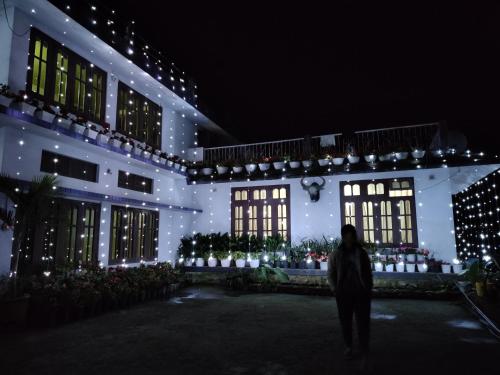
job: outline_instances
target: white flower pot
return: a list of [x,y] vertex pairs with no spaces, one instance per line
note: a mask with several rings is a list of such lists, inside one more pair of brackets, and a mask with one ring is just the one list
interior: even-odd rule
[[166,165],[167,161],[167,159],[162,157],[160,157],[160,164],[165,165]]
[[394,264],[386,264],[385,269],[386,272],[394,272]]
[[109,137],[103,134],[97,134],[96,139],[97,143],[103,144],[107,144],[109,141]]
[[181,165],[180,170],[182,172],[186,172],[187,170],[187,166],[183,165]]
[[297,161],[291,161],[289,162],[290,168],[295,169],[299,168],[301,166],[301,162]]
[[205,263],[205,260],[202,258],[197,258],[196,261],[196,266],[199,267],[204,267]]
[[332,159],[334,165],[338,166],[343,165],[345,158],[341,157],[337,157]]
[[406,257],[407,262],[411,263],[415,263],[416,261],[416,255],[414,254],[407,254]]
[[428,266],[424,263],[420,263],[416,266],[418,267],[418,272],[421,273],[426,273],[428,270]]
[[443,264],[441,265],[442,271],[442,273],[451,273],[451,265],[447,265]]
[[201,171],[202,175],[208,176],[212,174],[213,172],[213,168],[202,168]]
[[357,156],[349,155],[348,157],[347,155],[348,162],[351,164],[355,164],[359,162],[360,158],[361,157]]
[[416,264],[412,263],[407,263],[406,266],[406,271],[409,272],[414,273],[416,270]]
[[463,268],[463,265],[461,264],[453,264],[453,273],[457,274],[461,272],[462,272]]
[[120,148],[126,152],[131,152],[133,147],[131,144],[124,142],[123,142],[120,147]]
[[218,262],[217,259],[213,258],[209,258],[208,261],[208,266],[211,267],[216,267]]
[[379,155],[379,159],[381,162],[390,161],[394,159],[395,159],[395,154],[391,153],[387,153],[389,154]]
[[70,129],[74,132],[78,134],[79,134],[83,135],[86,128],[85,126],[77,123],[73,123]]
[[226,258],[227,259],[222,259],[221,261],[221,265],[222,267],[226,268],[230,267],[231,263],[231,260]]
[[414,159],[420,159],[424,157],[426,152],[425,150],[413,150],[411,154]]
[[154,152],[154,154],[160,156],[161,154],[161,150],[155,149]]
[[84,135],[87,137],[95,140],[97,138],[98,132],[90,128],[86,128],[84,132]]
[[236,262],[236,267],[239,268],[244,268],[246,265],[246,260],[244,259],[236,259],[235,264]]
[[188,174],[192,176],[196,176],[198,174],[198,170],[194,168],[191,168],[187,170]]
[[179,163],[174,163],[174,169],[179,170],[181,166]]
[[370,155],[365,155],[364,158],[367,163],[372,163],[376,161],[377,157],[375,154],[368,154]]
[[192,260],[190,258],[186,258],[188,259],[185,259],[183,263],[185,267],[189,267],[192,266]]
[[120,139],[114,138],[110,138],[108,143],[112,146],[116,148],[120,148],[122,143]]
[[141,156],[143,150],[137,146],[134,146],[133,149],[133,154],[137,156]]
[[11,108],[12,108],[21,112],[24,114],[29,114],[27,115],[33,116],[35,111],[38,108],[34,106],[24,102],[15,102],[11,104]]
[[53,123],[54,124],[58,126],[69,130],[71,126],[72,122],[72,120],[68,118],[59,117],[55,117]]
[[441,150],[435,150],[431,151],[431,152],[433,156],[433,157],[440,158],[444,156],[444,152]]
[[283,170],[285,168],[286,164],[286,163],[282,161],[277,161],[279,162],[273,162],[273,165],[274,169],[279,170]]
[[328,262],[326,261],[322,261],[324,262],[320,262],[320,270],[325,271],[329,270],[328,269]]
[[423,263],[425,260],[425,256],[421,254],[417,254],[417,263]]
[[319,159],[318,161],[318,165],[319,163],[320,167],[324,167],[328,165],[329,165],[330,161],[330,159],[326,158],[324,159]]
[[408,155],[408,152],[396,152],[396,159],[399,160],[403,160],[407,159]]
[[149,151],[143,150],[141,154],[142,157],[146,159],[149,159],[151,157],[151,153]]
[[378,272],[382,272],[383,270],[383,263],[379,262],[376,262],[374,266],[375,266],[375,271]]
[[397,263],[396,266],[396,271],[399,272],[404,272],[405,270],[405,264],[403,263]]
[[218,175],[223,175],[227,173],[228,169],[228,167],[224,166],[218,166],[216,167]]
[[259,163],[258,165],[260,170],[262,171],[266,171],[270,169],[270,163]]
[[174,162],[171,160],[167,160],[167,166],[169,167],[173,167],[174,166]]
[[257,167],[257,165],[253,163],[249,163],[251,164],[247,164],[246,163],[245,168],[248,173],[252,173],[256,171]]
[[239,166],[233,166],[232,168],[233,172],[238,174],[242,172],[243,171],[243,167]]
[[153,154],[151,155],[151,159],[154,163],[155,162],[159,163],[160,159],[159,155],[155,154]]
[[35,111],[35,117],[41,120],[49,123],[53,123],[55,116],[56,115],[42,110],[38,110],[40,111]]
[[303,160],[302,163],[303,167],[307,169],[312,167],[313,162],[311,161],[313,160]]
[[257,258],[257,260],[253,259],[251,260],[250,261],[250,267],[253,268],[258,268],[260,264],[260,262]]
[[9,107],[13,101],[14,99],[15,98],[11,98],[1,95],[0,96],[0,105],[1,105],[5,107]]

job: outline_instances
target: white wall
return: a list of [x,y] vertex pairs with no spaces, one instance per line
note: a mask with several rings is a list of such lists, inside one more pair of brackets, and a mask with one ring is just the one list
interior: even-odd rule
[[456,255],[451,195],[459,191],[499,167],[499,165],[427,169],[421,170],[337,175],[326,177],[326,183],[319,202],[315,203],[310,202],[308,193],[302,189],[299,178],[279,180],[191,185],[194,207],[202,208],[204,212],[194,218],[192,229],[196,232],[206,233],[215,232],[231,232],[230,194],[232,187],[290,184],[291,196],[291,225],[292,241],[297,242],[304,238],[320,238],[324,235],[339,236],[341,227],[339,183],[343,181],[413,177],[415,184],[415,195],[418,235],[420,246],[430,249],[439,259],[452,260]]

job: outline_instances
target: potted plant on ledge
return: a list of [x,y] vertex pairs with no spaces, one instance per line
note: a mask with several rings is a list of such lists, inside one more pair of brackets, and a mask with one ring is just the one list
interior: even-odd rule
[[246,255],[244,252],[240,251],[235,251],[233,255],[235,260],[236,266],[238,268],[244,268],[246,265]]

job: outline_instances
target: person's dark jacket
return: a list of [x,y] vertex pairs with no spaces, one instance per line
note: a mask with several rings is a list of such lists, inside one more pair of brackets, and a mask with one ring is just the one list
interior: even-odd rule
[[370,260],[367,252],[360,246],[356,246],[352,249],[345,249],[342,244],[337,250],[329,255],[328,264],[328,281],[333,292],[343,289],[343,285],[341,285],[343,279],[343,272],[342,265],[345,263],[341,260],[346,251],[351,251],[355,252],[354,257],[356,270],[359,277],[360,284],[363,290],[367,292],[371,291],[373,287],[373,279]]

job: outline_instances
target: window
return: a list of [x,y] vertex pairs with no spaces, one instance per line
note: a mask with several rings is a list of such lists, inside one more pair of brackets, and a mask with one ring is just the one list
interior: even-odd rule
[[77,159],[63,155],[43,150],[42,153],[40,170],[43,172],[50,173],[91,182],[97,182],[98,165],[96,164]]
[[105,117],[104,109],[105,103],[106,73],[94,65],[36,29],[32,28],[30,38],[30,48],[29,67],[27,79],[27,92],[47,104],[57,105],[69,112],[95,122],[103,122]]
[[122,263],[124,260],[129,262],[150,261],[157,259],[158,243],[158,233],[159,217],[157,211],[146,210],[116,206],[112,206],[111,219],[110,260],[110,264]]
[[120,170],[118,177],[118,187],[141,192],[149,194],[152,194],[153,190],[153,180],[149,178],[142,176],[123,171]]
[[413,178],[402,178],[404,179],[346,182],[340,182],[341,200],[341,207],[343,207],[342,224],[353,224],[358,230],[360,236],[365,242],[388,246],[401,245],[418,246],[413,182]]
[[266,186],[246,188],[232,188],[232,234],[237,237],[244,234],[253,235],[264,239],[273,235],[279,234],[286,240],[290,240],[290,188],[288,184],[281,186]]
[[120,81],[118,88],[117,128],[118,131],[158,149],[161,149],[161,135],[162,111],[161,107],[121,82]]

